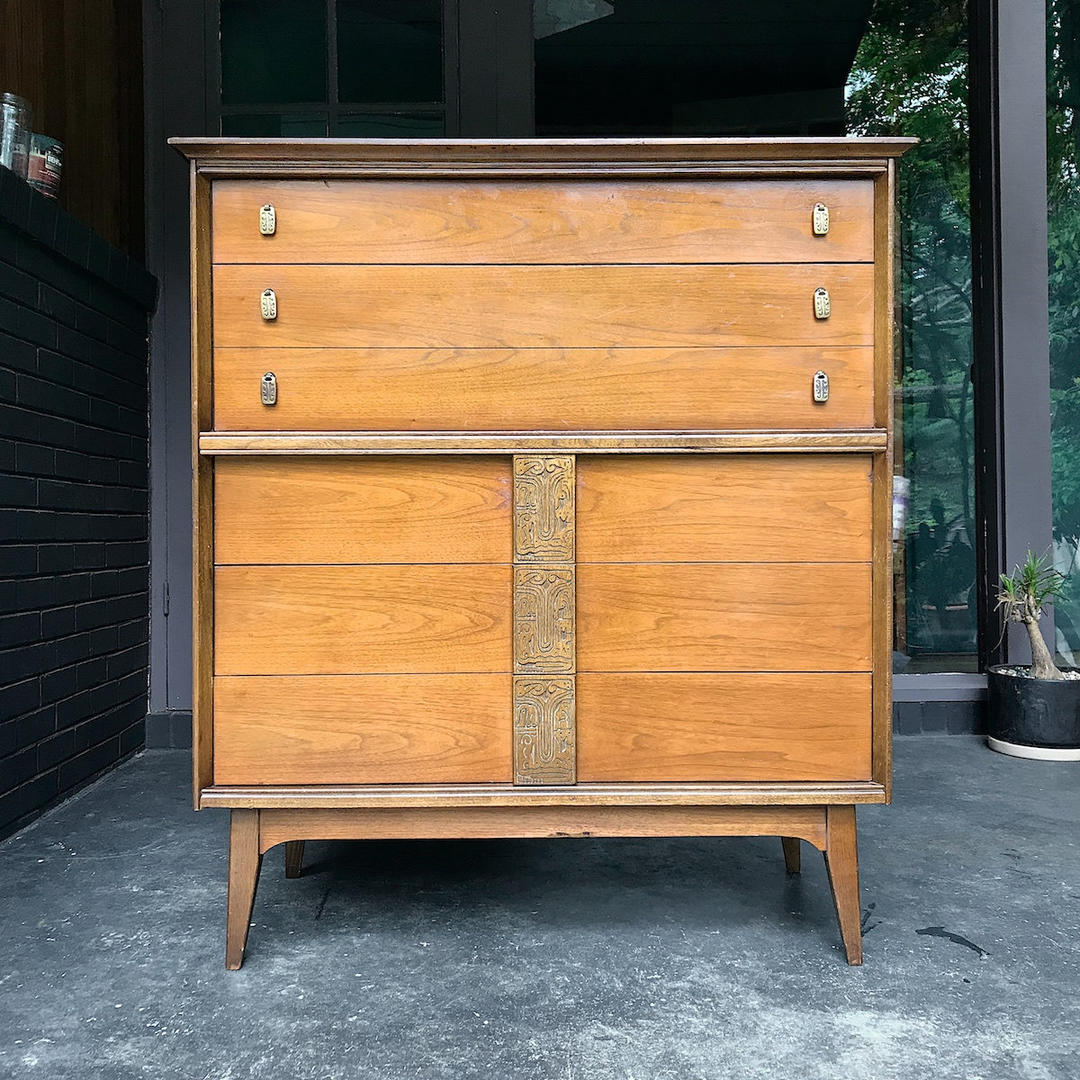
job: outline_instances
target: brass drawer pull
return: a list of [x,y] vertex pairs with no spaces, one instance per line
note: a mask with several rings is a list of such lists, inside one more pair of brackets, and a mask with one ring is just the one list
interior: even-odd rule
[[815,403],[824,403],[828,401],[830,389],[828,376],[826,372],[822,370],[818,370],[813,377],[813,399]]
[[261,380],[261,401],[264,406],[274,406],[277,402],[277,388],[276,377],[273,372],[266,372]]
[[829,210],[827,205],[819,202],[813,208],[812,222],[813,234],[816,236],[824,236],[828,234],[829,230]]
[[276,295],[273,289],[268,288],[261,294],[260,303],[261,315],[264,321],[274,321],[277,317],[277,308]]
[[814,293],[814,315],[817,320],[825,320],[829,318],[831,313],[831,303],[829,293],[827,289],[823,287],[818,287]]
[[264,205],[260,208],[259,221],[259,229],[262,236],[271,236],[275,234],[276,230],[276,213],[274,205],[269,203]]

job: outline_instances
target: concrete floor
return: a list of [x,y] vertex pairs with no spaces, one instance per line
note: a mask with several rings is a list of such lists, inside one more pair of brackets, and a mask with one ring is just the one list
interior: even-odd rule
[[187,756],[177,752],[144,753],[0,847],[0,1076],[54,1079],[427,1078],[705,1080],[779,1077],[788,1080],[1060,1080],[1080,1078],[1080,768],[1001,758],[971,738],[898,739],[895,804],[860,810],[866,966],[844,965],[821,858],[804,845],[804,875],[787,879],[778,840],[598,840],[309,844],[303,878],[285,881],[280,848],[265,860],[244,969],[223,970],[226,814],[190,811]]

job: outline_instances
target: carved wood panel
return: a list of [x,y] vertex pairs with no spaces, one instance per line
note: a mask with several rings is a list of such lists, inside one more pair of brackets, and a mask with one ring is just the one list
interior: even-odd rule
[[515,673],[570,673],[574,671],[575,592],[574,569],[570,567],[515,567],[514,590]]
[[518,455],[514,457],[514,741],[514,776],[516,784],[571,784],[575,782],[575,673],[576,572],[574,564],[575,534],[575,458],[569,455]]
[[519,455],[514,457],[514,520],[515,562],[523,563],[571,562],[574,558],[575,511],[574,506],[575,480],[574,456],[566,455]]
[[514,779],[516,784],[574,784],[576,779],[575,716],[575,678],[571,676],[514,676]]

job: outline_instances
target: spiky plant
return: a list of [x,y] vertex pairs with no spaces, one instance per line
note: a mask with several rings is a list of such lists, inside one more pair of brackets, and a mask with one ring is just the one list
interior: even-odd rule
[[1025,561],[1016,567],[1011,575],[1001,574],[996,608],[1002,611],[1006,620],[1023,624],[1029,637],[1033,661],[1030,674],[1036,678],[1055,680],[1064,679],[1063,674],[1057,666],[1043,636],[1039,623],[1044,605],[1062,594],[1065,576],[1053,566],[1048,553],[1037,557],[1029,548]]

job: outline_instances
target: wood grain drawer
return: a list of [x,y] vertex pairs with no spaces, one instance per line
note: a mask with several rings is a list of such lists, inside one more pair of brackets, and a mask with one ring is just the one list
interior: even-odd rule
[[577,463],[577,556],[579,563],[690,562],[865,562],[871,559],[872,460],[866,455],[659,455],[581,456]]
[[577,671],[870,671],[872,654],[871,569],[868,564],[785,563],[769,564],[727,563],[653,563],[645,564],[580,564],[577,569]]
[[[213,274],[214,347],[305,348],[599,348],[681,346],[871,346],[874,326],[873,266],[869,264],[686,266],[368,266],[220,265]],[[825,320],[815,318],[814,293],[821,286],[831,293],[831,316]],[[264,321],[259,298],[268,287],[276,292],[277,318]]]
[[350,566],[219,566],[214,573],[215,675],[508,672],[511,664],[511,567],[498,565]]
[[871,769],[871,676],[869,674],[771,673],[582,673],[577,680],[577,774],[579,782],[634,781],[810,781],[869,779]]
[[214,680],[215,780],[216,784],[465,783],[511,782],[511,677],[507,675],[440,675],[394,675],[219,677]]
[[[796,179],[695,182],[503,182],[474,185],[443,181],[217,181],[213,187],[213,258],[216,263],[282,262],[447,263],[855,262],[873,260],[873,183],[859,180]],[[812,234],[813,207],[820,202],[829,206],[829,232],[822,237]],[[276,231],[271,237],[259,233],[260,207],[268,203],[275,207]]]
[[511,465],[509,457],[382,457],[374,458],[269,458],[223,459],[217,462],[214,488],[216,521],[215,560],[218,564],[391,563],[509,563],[512,558],[512,492]]
[[[712,348],[693,347],[648,349],[291,349],[217,348],[214,359],[214,427],[223,430],[390,430],[713,430],[782,427],[797,429],[857,428],[873,426],[873,349],[869,347]],[[825,404],[813,402],[811,388],[816,370],[828,372],[831,396]],[[261,403],[260,382],[265,372],[274,371],[279,391],[276,406]]]

